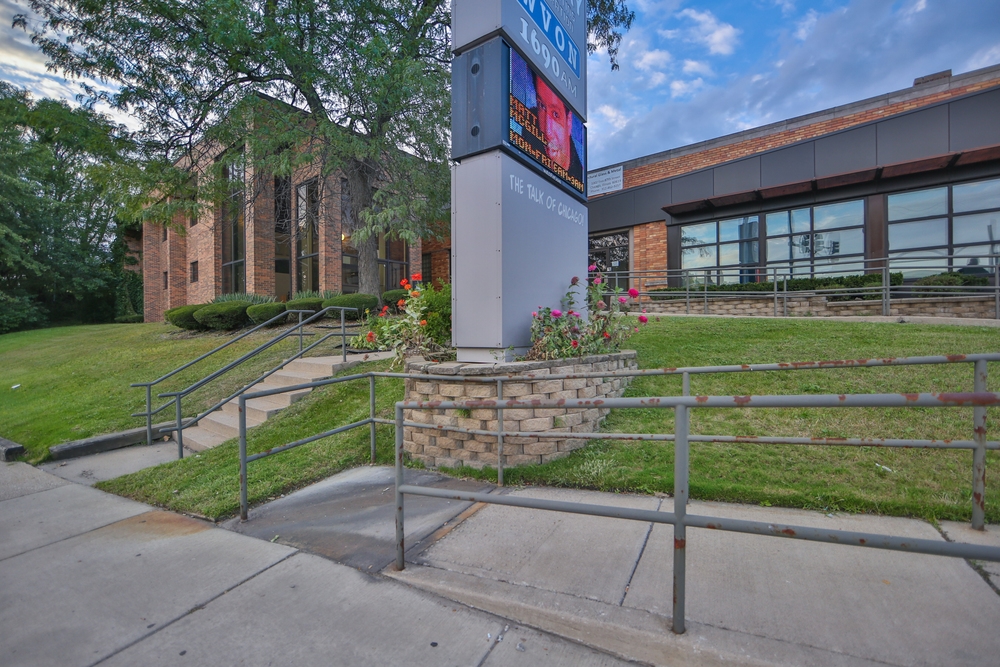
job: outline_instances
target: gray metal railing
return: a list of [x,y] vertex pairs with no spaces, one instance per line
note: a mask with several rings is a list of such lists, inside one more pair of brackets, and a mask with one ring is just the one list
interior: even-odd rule
[[[1000,353],[986,354],[933,356],[692,367],[539,375],[529,374],[500,377],[465,376],[440,376],[410,373],[372,372],[244,394],[239,397],[240,469],[240,512],[242,521],[248,520],[247,463],[345,431],[368,425],[370,430],[372,464],[376,456],[375,424],[390,424],[396,426],[398,438],[402,428],[414,428],[497,437],[498,485],[504,485],[503,437],[566,438],[566,432],[507,431],[503,429],[502,410],[521,406],[517,402],[503,400],[503,383],[590,378],[635,377],[678,375],[682,378],[682,396],[690,396],[691,376],[723,373],[770,372],[969,363],[973,366],[973,394],[986,393],[988,376],[987,362],[1000,362]],[[368,418],[253,455],[247,455],[245,402],[254,398],[360,380],[368,377],[370,413]],[[375,379],[378,377],[450,382],[496,383],[498,399],[476,405],[498,411],[497,431],[384,419],[376,416]],[[972,528],[982,530],[985,522],[985,455],[987,450],[1000,450],[1000,442],[986,440],[986,406],[973,405],[972,440],[960,440],[869,438],[776,437],[685,434],[686,442],[718,442],[831,446],[860,446],[938,449],[963,449],[972,451]],[[572,439],[600,439],[676,441],[676,434],[572,432]],[[442,402],[418,404],[416,410],[446,407]],[[942,401],[965,394],[939,394]],[[599,407],[614,407],[607,398]],[[568,401],[555,407],[565,408],[572,407]],[[729,398],[738,402],[752,397]],[[596,407],[595,402],[588,402],[586,408]],[[904,394],[906,399],[918,394]],[[658,399],[626,399],[663,401]]]
[[[130,415],[146,417],[147,445],[152,444],[153,434],[152,417],[174,404],[175,410],[174,425],[159,429],[159,433],[173,432],[178,446],[178,458],[183,458],[183,430],[196,424],[206,416],[284,367],[292,361],[299,358],[330,338],[339,337],[342,357],[346,361],[348,336],[354,333],[349,331],[345,320],[345,311],[357,312],[357,308],[330,306],[319,311],[305,310],[289,310],[278,315],[151,382],[130,384],[131,387],[146,387],[146,411]],[[288,338],[297,335],[299,352],[194,417],[185,421],[182,415],[182,399]],[[178,374],[255,332],[289,315],[298,314],[298,322],[235,360],[179,391],[158,393],[157,397],[171,399],[158,408],[152,409],[152,387]],[[313,336],[312,332],[305,332],[306,326],[322,319],[329,311],[340,311],[340,330],[324,336],[308,347],[304,347],[304,336]],[[303,320],[305,313],[311,315]]]
[[[890,316],[893,300],[941,297],[993,297],[993,317],[1000,320],[1000,254],[983,254],[974,257],[966,255],[920,255],[874,258],[847,258],[843,265],[825,264],[794,269],[791,262],[757,266],[611,272],[602,273],[609,284],[633,287],[639,291],[638,306],[684,300],[686,314],[692,314],[699,305],[702,313],[709,314],[711,304],[735,300],[772,301],[774,316],[787,316],[789,301],[811,297],[822,297],[837,301],[858,299],[880,303],[882,316]],[[881,277],[870,285],[801,289],[789,289],[789,282],[802,278],[826,279],[861,275]],[[977,278],[985,284],[939,285],[919,285],[917,280],[940,274]],[[766,291],[729,291],[718,288],[723,284],[772,283],[771,289]],[[893,277],[903,274],[902,282],[892,285]]]
[[[1000,548],[977,545],[801,526],[688,514],[690,437],[690,410],[702,408],[777,408],[938,407],[973,407],[976,412],[976,435],[977,451],[985,449],[985,411],[988,406],[1000,406],[1000,393],[977,391],[972,393],[781,396],[677,396],[608,399],[598,402],[590,399],[562,400],[505,401],[504,408],[549,408],[588,409],[598,404],[604,408],[639,409],[671,409],[675,410],[673,512],[657,511],[438,489],[405,484],[403,474],[403,452],[404,410],[451,409],[496,409],[499,402],[488,400],[425,402],[402,401],[395,404],[395,442],[396,566],[399,571],[405,568],[404,496],[413,495],[625,519],[674,525],[672,630],[679,635],[685,633],[687,527],[699,528],[854,546],[1000,562]],[[978,386],[980,364],[985,370],[986,361],[976,362]],[[609,439],[623,437],[609,432],[603,436]]]

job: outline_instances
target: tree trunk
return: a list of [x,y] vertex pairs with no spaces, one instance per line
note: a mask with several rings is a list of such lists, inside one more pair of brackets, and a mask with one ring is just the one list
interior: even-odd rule
[[355,243],[355,247],[358,251],[359,292],[365,294],[371,294],[379,297],[379,303],[381,307],[381,286],[379,277],[378,258],[378,235],[372,233],[363,243]]
[[365,226],[361,218],[361,212],[371,208],[375,187],[374,171],[364,163],[355,159],[347,169],[347,175],[350,205],[345,226],[352,232],[352,244],[358,253],[359,293],[377,295],[381,307],[381,286],[379,278],[378,255],[378,233],[370,233],[364,241],[358,241],[354,234]]

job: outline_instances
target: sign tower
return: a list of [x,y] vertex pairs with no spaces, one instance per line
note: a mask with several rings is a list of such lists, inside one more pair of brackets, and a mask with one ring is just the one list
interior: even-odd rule
[[452,245],[453,337],[459,361],[488,362],[506,359],[511,349],[522,354],[530,345],[531,313],[540,306],[558,306],[573,276],[586,277],[588,222],[586,200],[586,0],[453,0],[452,139]]

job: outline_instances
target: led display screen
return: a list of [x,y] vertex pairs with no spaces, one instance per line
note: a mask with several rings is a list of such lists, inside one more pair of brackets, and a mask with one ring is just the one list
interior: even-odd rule
[[563,97],[553,90],[514,49],[510,49],[509,94],[509,124],[508,141],[517,151],[549,172],[575,192],[584,196],[586,167],[585,144],[585,129],[581,118],[573,112]]

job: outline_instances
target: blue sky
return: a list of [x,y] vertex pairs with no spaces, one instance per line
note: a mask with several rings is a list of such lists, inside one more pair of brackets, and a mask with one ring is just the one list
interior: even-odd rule
[[[592,169],[908,87],[916,77],[951,68],[957,74],[1000,63],[1000,3],[996,0],[735,0],[727,1],[627,0],[636,13],[634,28],[625,36],[619,54],[621,69],[612,73],[605,54],[592,54],[588,63],[588,117],[589,165]],[[13,15],[28,10],[23,2],[0,0],[0,79],[29,88],[35,95],[72,99],[79,86],[45,70],[45,60],[23,32],[10,28]]]

